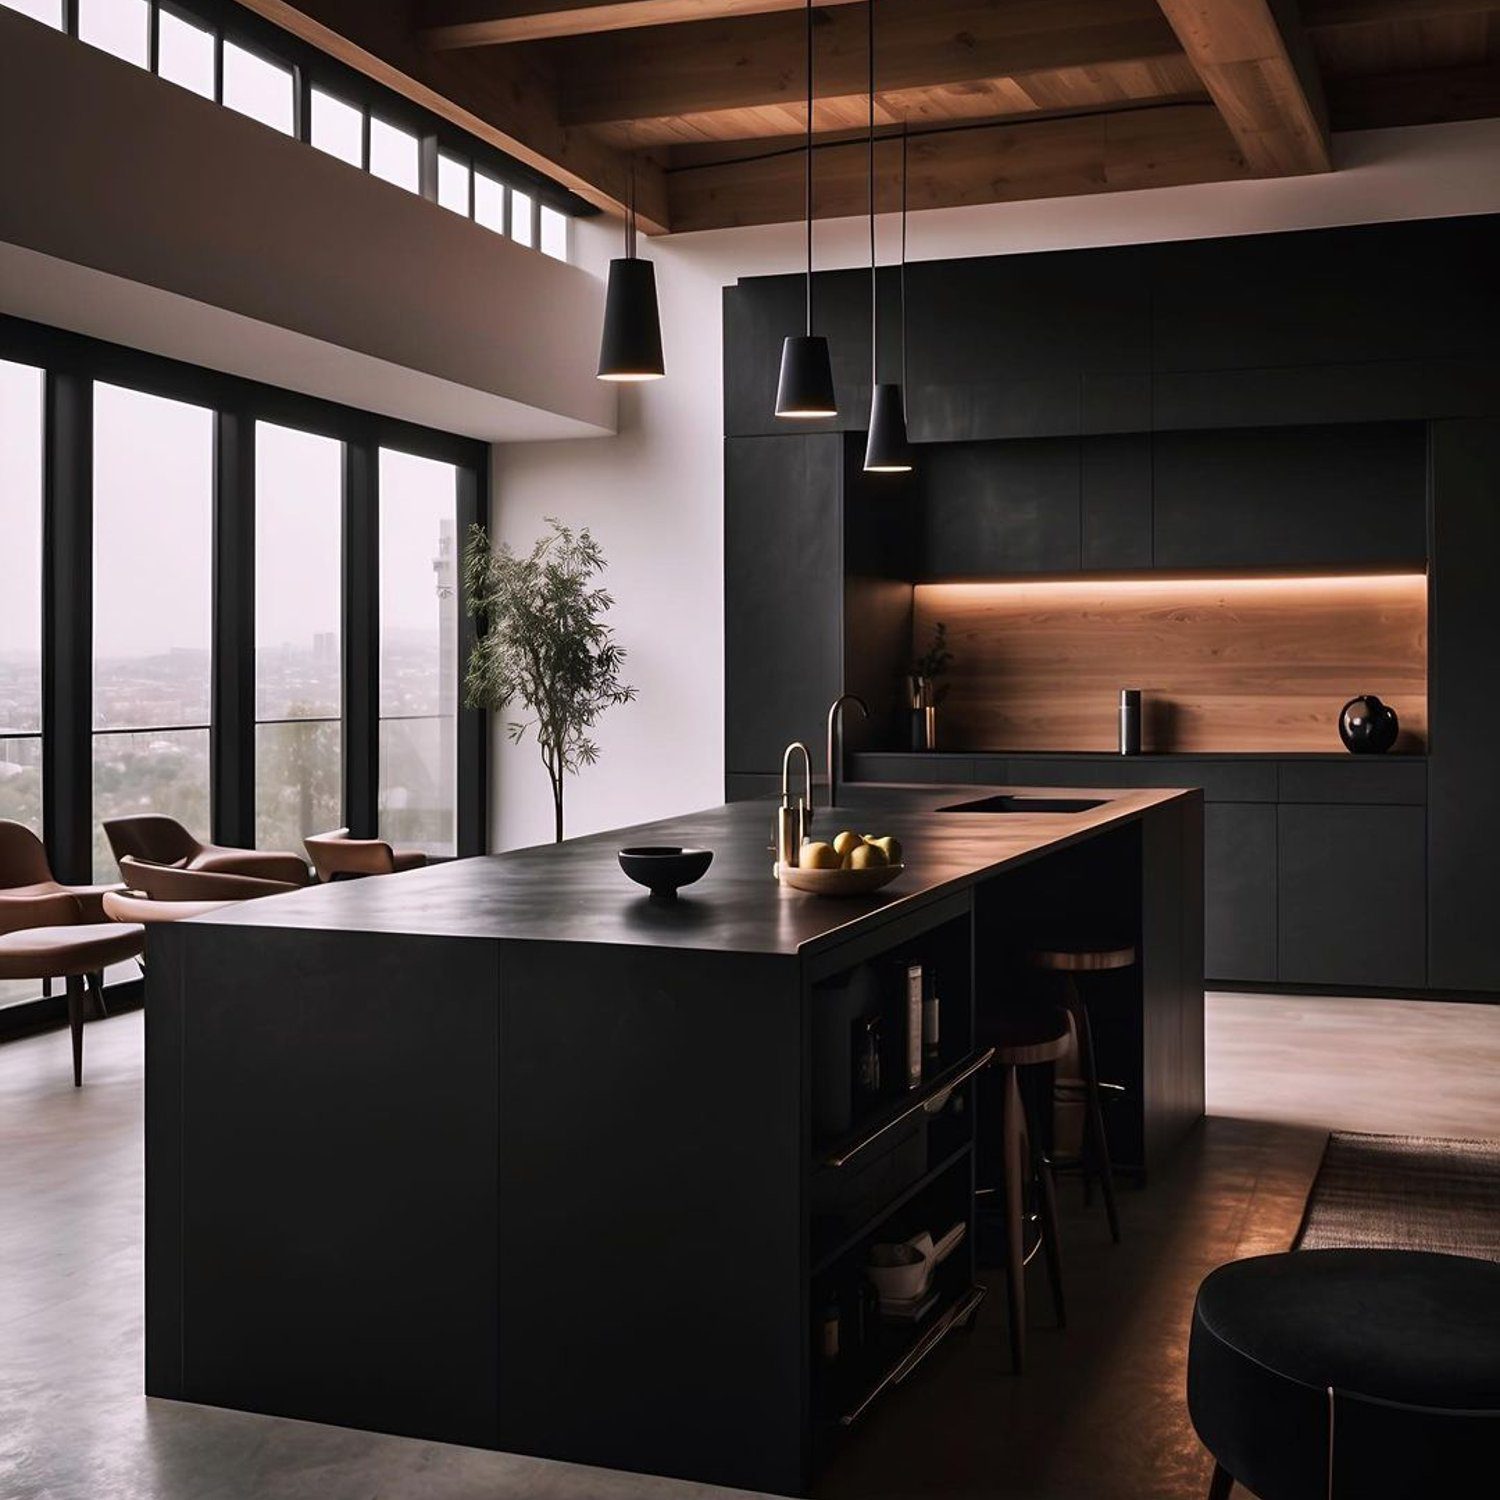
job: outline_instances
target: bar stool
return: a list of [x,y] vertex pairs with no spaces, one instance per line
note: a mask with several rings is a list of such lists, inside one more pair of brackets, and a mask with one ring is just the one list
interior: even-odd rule
[[1025,1245],[1025,1199],[1028,1188],[1036,1195],[1038,1225],[1058,1326],[1066,1326],[1065,1309],[1052,1170],[1028,1116],[1020,1085],[1019,1070],[1056,1062],[1066,1054],[1071,1033],[1067,1013],[1054,1007],[999,1016],[982,1027],[982,1043],[996,1047],[993,1064],[984,1076],[1000,1093],[1000,1158],[1005,1239],[1004,1262],[1007,1281],[1011,1351],[1014,1371],[1021,1374],[1024,1363],[1026,1322],[1025,1269],[1037,1246],[1028,1255]]
[[[1133,944],[1115,948],[1053,948],[1032,950],[1027,956],[1028,964],[1037,971],[1060,974],[1062,982],[1061,1003],[1069,1019],[1070,1044],[1054,1075],[1054,1108],[1082,1104],[1084,1114],[1081,1151],[1076,1163],[1083,1170],[1086,1186],[1091,1172],[1098,1177],[1112,1240],[1119,1244],[1121,1237],[1110,1155],[1101,1105],[1102,1086],[1098,1076],[1089,1011],[1079,986],[1079,976],[1129,968],[1136,962],[1137,952]],[[1054,1154],[1054,1161],[1063,1165],[1063,1156]]]

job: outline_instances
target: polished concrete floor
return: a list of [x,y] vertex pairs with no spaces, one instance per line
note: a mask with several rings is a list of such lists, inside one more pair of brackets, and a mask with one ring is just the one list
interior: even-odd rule
[[[1183,1345],[1195,1285],[1214,1265],[1232,1257],[1285,1247],[1294,1230],[1328,1128],[1500,1137],[1500,1007],[1219,994],[1209,1004],[1209,1118],[1164,1177],[1123,1199],[1124,1244],[1109,1246],[1099,1208],[1085,1209],[1075,1185],[1065,1190],[1063,1235],[1070,1327],[1051,1328],[1040,1274],[1032,1304],[1030,1366],[1021,1380],[1009,1373],[1003,1305],[991,1299],[974,1333],[954,1340],[875,1412],[831,1464],[823,1490],[836,1497],[1188,1500],[1205,1494],[1208,1467],[1182,1409]],[[727,1491],[145,1399],[141,1394],[142,1266],[141,1016],[136,1013],[89,1026],[86,1088],[70,1088],[66,1035],[52,1034],[0,1047],[0,1496],[5,1500],[380,1500],[590,1496],[610,1500],[726,1495]]]

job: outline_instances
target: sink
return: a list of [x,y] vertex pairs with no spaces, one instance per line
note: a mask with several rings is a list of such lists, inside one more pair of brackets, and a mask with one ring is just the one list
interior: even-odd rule
[[1004,814],[1064,814],[1084,812],[1104,805],[1105,799],[1002,794],[939,808],[937,812],[948,813]]

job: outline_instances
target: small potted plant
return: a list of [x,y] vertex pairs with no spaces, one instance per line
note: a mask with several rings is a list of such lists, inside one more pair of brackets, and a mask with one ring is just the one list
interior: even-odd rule
[[563,841],[564,776],[596,762],[599,751],[589,732],[606,708],[633,700],[637,690],[619,680],[625,654],[603,618],[614,601],[595,580],[606,566],[602,551],[586,528],[576,532],[549,517],[550,532],[540,537],[527,556],[517,556],[507,544],[494,549],[483,527],[472,527],[464,559],[468,612],[479,620],[478,635],[468,660],[465,684],[466,705],[500,713],[517,701],[533,717],[509,721],[506,734],[516,743],[534,726],[552,791],[555,841]]
[[954,658],[947,644],[946,624],[937,621],[927,650],[913,661],[907,684],[911,729],[911,745],[913,750],[935,750],[937,746],[936,711],[947,695],[949,685],[944,679]]

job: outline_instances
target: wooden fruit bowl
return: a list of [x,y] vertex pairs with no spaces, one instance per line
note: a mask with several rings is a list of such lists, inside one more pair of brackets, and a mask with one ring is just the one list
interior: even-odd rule
[[898,877],[904,870],[904,863],[858,869],[816,869],[796,867],[782,868],[780,875],[781,882],[795,889],[816,895],[840,897],[870,894],[878,890]]

